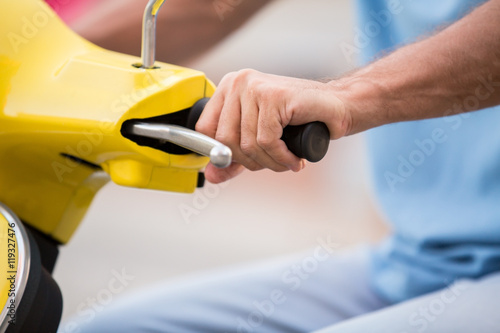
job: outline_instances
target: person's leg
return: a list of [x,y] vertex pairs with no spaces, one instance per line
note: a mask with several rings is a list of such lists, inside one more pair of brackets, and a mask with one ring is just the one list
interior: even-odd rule
[[271,261],[234,270],[215,273],[202,277],[191,279],[178,283],[155,286],[145,291],[119,299],[88,322],[80,322],[76,332],[173,332],[177,333],[192,332],[216,333],[231,332],[287,332],[309,332],[358,315],[377,310],[387,305],[373,294],[369,288],[367,279],[368,261],[368,248],[362,248],[329,255],[330,248],[319,246],[311,252],[302,255]]
[[479,280],[460,280],[445,289],[367,314],[321,330],[314,333],[352,333],[357,332],[384,333],[463,333],[500,333],[500,273],[496,273]]

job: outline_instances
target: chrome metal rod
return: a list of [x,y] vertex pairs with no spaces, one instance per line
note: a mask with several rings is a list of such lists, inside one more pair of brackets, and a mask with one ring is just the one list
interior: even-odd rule
[[142,32],[142,68],[149,69],[154,68],[155,61],[156,45],[156,21],[157,15],[159,11],[165,0],[150,0],[147,5],[144,14]]
[[164,140],[186,148],[202,155],[210,157],[210,162],[215,166],[219,168],[224,168],[229,166],[232,161],[232,153],[231,149],[217,141],[205,135],[181,126],[153,123],[138,122],[131,125],[129,128],[130,133],[141,136],[160,140]]

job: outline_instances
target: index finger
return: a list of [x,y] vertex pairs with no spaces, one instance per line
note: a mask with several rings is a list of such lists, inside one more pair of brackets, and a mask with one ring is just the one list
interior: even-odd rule
[[208,136],[212,138],[215,138],[220,117],[225,98],[223,94],[216,92],[212,98],[208,101],[195,126],[195,130]]

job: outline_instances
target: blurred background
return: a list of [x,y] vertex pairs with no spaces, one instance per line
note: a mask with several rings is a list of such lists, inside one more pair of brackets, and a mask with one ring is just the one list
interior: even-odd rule
[[[341,249],[368,242],[377,242],[387,231],[381,220],[371,193],[363,135],[356,135],[332,143],[325,159],[317,164],[310,164],[300,173],[275,174],[267,171],[248,172],[222,186],[208,185],[191,195],[131,189],[109,184],[98,195],[85,219],[68,245],[62,247],[55,274],[64,296],[64,319],[81,316],[83,311],[92,307],[91,302],[97,302],[93,309],[98,312],[115,300],[152,283],[203,272],[207,270],[234,265],[298,251],[317,246],[317,239],[330,237]],[[352,62],[344,57],[339,46],[342,41],[349,42],[353,39],[353,24],[352,0],[278,0],[267,7],[244,26],[191,66],[204,72],[216,83],[225,73],[244,68],[253,68],[265,72],[307,78],[335,77],[354,68]],[[123,271],[134,278],[118,293],[107,292],[110,282],[117,273]],[[167,1],[163,10],[169,10]]]

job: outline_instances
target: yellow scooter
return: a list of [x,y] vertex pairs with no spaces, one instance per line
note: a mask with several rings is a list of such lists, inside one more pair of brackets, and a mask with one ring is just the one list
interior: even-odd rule
[[[141,188],[190,193],[204,184],[202,170],[209,161],[220,168],[231,164],[231,150],[217,141],[194,131],[194,126],[208,99],[216,88],[201,72],[155,61],[155,36],[156,16],[165,0],[150,0],[144,13],[142,59],[105,50],[90,43],[72,32],[42,0],[0,0],[1,17],[0,22],[0,308],[0,332],[56,332],[62,311],[61,292],[51,275],[58,253],[58,246],[69,241],[98,190],[110,180],[119,185]],[[285,127],[283,139],[293,153],[314,162],[321,159],[327,151],[330,135],[323,123],[311,123],[303,126]]]

